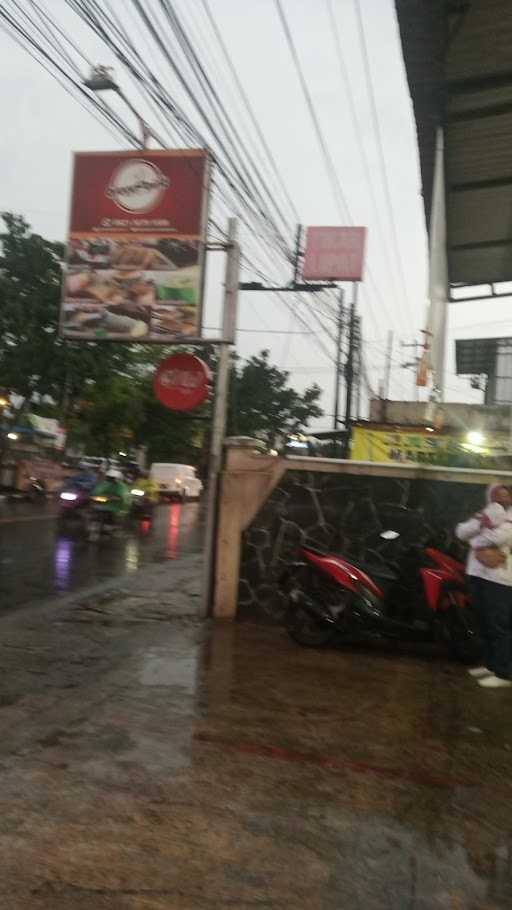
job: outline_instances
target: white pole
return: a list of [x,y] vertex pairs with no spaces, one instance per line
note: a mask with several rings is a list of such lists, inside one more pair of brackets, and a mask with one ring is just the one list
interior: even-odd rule
[[430,301],[427,324],[431,344],[430,349],[430,362],[433,374],[434,387],[440,401],[444,401],[445,393],[445,376],[446,342],[448,315],[448,273],[447,254],[445,182],[444,171],[444,137],[442,128],[438,127],[437,131],[430,224],[429,277],[429,295]]
[[237,317],[240,256],[240,249],[237,241],[238,223],[236,218],[229,218],[226,249],[227,252],[223,311],[222,336],[216,373],[215,394],[210,445],[210,455],[204,552],[203,581],[201,615],[206,616],[209,612],[212,599],[220,473],[221,473],[229,394],[229,383],[231,351],[235,342]]
[[385,400],[389,400],[391,368],[394,336],[393,330],[389,329],[387,336],[387,341],[384,378],[383,387],[384,388],[383,395]]

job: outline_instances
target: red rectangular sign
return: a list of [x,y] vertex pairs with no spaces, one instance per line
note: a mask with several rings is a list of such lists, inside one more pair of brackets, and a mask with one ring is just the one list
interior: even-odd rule
[[303,269],[303,276],[304,280],[347,281],[361,281],[363,276],[365,243],[367,231],[366,227],[315,227],[307,227],[305,255]]
[[200,337],[201,296],[207,210],[209,163],[207,150],[144,150],[124,152],[77,153],[75,157],[66,273],[64,283],[61,330],[65,337],[84,340],[103,339],[134,341],[158,340],[163,343]]

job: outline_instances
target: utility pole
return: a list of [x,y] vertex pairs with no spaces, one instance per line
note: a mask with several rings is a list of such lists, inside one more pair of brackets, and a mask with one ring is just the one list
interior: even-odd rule
[[401,365],[403,369],[411,369],[413,377],[413,388],[412,399],[419,402],[419,388],[417,384],[417,375],[419,362],[420,358],[419,353],[419,349],[421,349],[421,343],[416,340],[414,342],[409,344],[402,342],[400,346],[404,349],[414,349],[414,356],[412,361],[406,362]]
[[388,330],[387,341],[385,365],[384,383],[383,392],[385,401],[389,399],[390,380],[394,334],[392,329]]
[[359,421],[361,414],[361,399],[362,377],[362,364],[361,341],[361,317],[356,317],[356,324],[355,328],[356,332],[355,345],[355,355],[356,397],[355,415]]
[[345,434],[344,457],[348,457],[350,450],[352,406],[353,383],[354,377],[354,349],[355,323],[358,289],[359,283],[355,282],[353,288],[353,299],[350,307],[349,328],[349,338],[347,359],[346,366],[346,396],[345,419]]
[[[340,381],[340,377],[342,370],[342,343],[344,324],[344,291],[340,289],[338,301],[337,331],[335,377],[334,405],[333,426],[333,431],[337,432],[339,428]],[[333,440],[333,448],[336,452],[336,438],[334,435]]]
[[240,249],[237,239],[238,223],[236,218],[229,218],[226,245],[227,254],[225,274],[222,335],[216,372],[215,395],[211,433],[209,473],[207,499],[202,596],[202,615],[207,616],[212,600],[212,589],[214,569],[220,475],[222,467],[223,447],[226,427],[229,392],[229,383],[231,360],[231,352],[235,342],[237,317],[240,261]]
[[383,407],[382,408],[382,418],[385,423],[387,417],[387,404],[389,399],[390,381],[393,345],[394,335],[393,330],[388,330],[385,363],[384,380],[382,390]]

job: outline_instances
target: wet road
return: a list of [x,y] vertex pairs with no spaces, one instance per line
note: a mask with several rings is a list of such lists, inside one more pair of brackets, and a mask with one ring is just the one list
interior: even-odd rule
[[53,501],[38,505],[2,500],[0,504],[0,604],[2,610],[53,596],[79,591],[116,577],[133,574],[142,566],[177,559],[184,553],[199,552],[202,541],[203,506],[196,502],[161,505],[156,509],[152,526],[139,522],[134,524],[127,532],[115,539],[105,538],[95,545],[89,542],[76,526],[70,533],[59,531],[56,517],[58,509]]
[[[509,910],[512,905],[512,719],[510,691],[485,692],[455,663],[349,649],[321,651],[299,649],[280,630],[248,623],[210,627],[162,613],[158,622],[152,600],[132,606],[125,597],[120,603],[16,612],[4,618],[0,640],[0,721],[0,906],[13,910],[417,910]],[[176,590],[190,573],[194,557],[186,557],[169,567]]]

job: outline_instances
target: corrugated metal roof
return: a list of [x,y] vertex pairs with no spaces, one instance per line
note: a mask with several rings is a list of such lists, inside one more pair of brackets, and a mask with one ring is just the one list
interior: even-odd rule
[[435,132],[438,123],[445,123],[448,248],[449,276],[452,284],[475,284],[494,283],[512,280],[512,0],[472,0],[465,2],[450,0],[396,0],[404,56],[416,117],[427,225],[429,221]]

